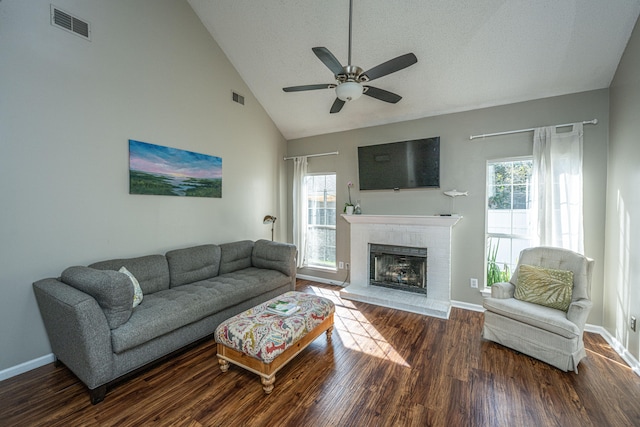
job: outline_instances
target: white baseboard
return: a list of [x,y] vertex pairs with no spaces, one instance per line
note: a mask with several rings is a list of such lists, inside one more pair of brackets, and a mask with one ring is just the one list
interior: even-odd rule
[[46,355],[20,364],[0,371],[0,381],[19,375],[26,372],[40,367],[55,361],[54,353],[51,353]]
[[334,285],[344,287],[349,286],[350,282],[345,282],[328,279],[317,277],[299,274],[297,274],[296,277],[305,280],[307,280],[321,283]]
[[483,306],[476,304],[469,303],[465,302],[452,300],[451,302],[451,306],[454,307],[472,311],[480,312],[484,312],[485,310]]
[[629,366],[633,371],[636,375],[640,376],[640,362],[614,337],[607,331],[604,327],[595,325],[587,324],[585,327],[585,331],[600,334],[607,342]]
[[[636,375],[640,376],[640,362],[616,339],[602,326],[587,324],[584,331],[600,334],[607,342],[620,356],[629,366]],[[42,366],[55,361],[54,355],[52,353],[0,371],[0,381],[4,380]],[[297,274],[297,277],[307,280],[339,286],[349,286],[348,282],[343,283],[338,281],[310,276]],[[457,301],[452,301],[451,306],[472,311],[483,312],[484,308],[480,305]]]

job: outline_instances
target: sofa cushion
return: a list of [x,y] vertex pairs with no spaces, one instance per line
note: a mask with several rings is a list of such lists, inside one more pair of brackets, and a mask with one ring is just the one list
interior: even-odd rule
[[77,266],[68,268],[62,272],[61,281],[77,289],[90,295],[96,300],[103,311],[110,329],[115,329],[128,321],[132,313],[132,304],[134,292],[133,286],[128,276],[117,271],[105,270],[104,271],[82,266]]
[[252,255],[254,244],[254,242],[249,240],[235,242],[222,244],[220,246],[221,252],[221,256],[219,274],[224,274],[247,268],[252,266]]
[[290,277],[295,277],[295,259],[297,252],[295,245],[269,241],[263,239],[255,242],[254,248],[252,254],[252,265],[258,268],[273,269],[281,272]]
[[571,302],[573,283],[573,272],[546,268],[522,264],[519,267],[519,274],[516,285],[514,296],[517,299],[561,310],[566,312]]
[[162,255],[150,255],[134,258],[106,260],[89,265],[89,267],[102,270],[113,270],[117,271],[123,266],[135,276],[139,283],[142,290],[145,295],[169,288],[169,271],[166,258]]
[[291,279],[276,270],[262,270],[251,267],[246,269],[191,284],[183,285],[147,296],[142,304],[134,310],[128,322],[112,332],[112,344],[115,352],[120,353],[184,326],[188,325],[267,292],[289,284]]
[[165,253],[169,266],[170,286],[174,287],[192,283],[214,277],[218,275],[221,251],[219,245],[210,244],[174,250]]

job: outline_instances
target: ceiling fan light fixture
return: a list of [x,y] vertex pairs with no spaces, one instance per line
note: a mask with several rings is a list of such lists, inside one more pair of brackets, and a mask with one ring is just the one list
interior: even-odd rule
[[361,97],[363,93],[363,89],[362,85],[356,82],[352,81],[348,81],[338,85],[336,88],[336,94],[339,99],[346,102],[355,100]]

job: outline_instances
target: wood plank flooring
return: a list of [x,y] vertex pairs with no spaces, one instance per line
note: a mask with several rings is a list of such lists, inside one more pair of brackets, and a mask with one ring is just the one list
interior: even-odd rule
[[543,363],[481,338],[482,313],[453,308],[449,321],[340,299],[338,287],[298,279],[298,290],[327,296],[336,303],[335,329],[330,342],[324,333],[279,372],[272,395],[264,395],[258,376],[233,366],[224,374],[218,367],[215,342],[208,341],[113,388],[102,403],[91,405],[86,389],[67,368],[48,365],[0,383],[0,426],[315,426],[581,426],[640,426],[640,380],[599,335],[586,333],[585,340],[588,358],[579,365],[579,375],[562,372]]

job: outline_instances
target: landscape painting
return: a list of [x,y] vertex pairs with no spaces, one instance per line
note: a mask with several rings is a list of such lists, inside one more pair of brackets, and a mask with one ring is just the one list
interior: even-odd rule
[[222,198],[222,158],[133,140],[129,140],[129,155],[130,194],[161,195]]

